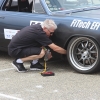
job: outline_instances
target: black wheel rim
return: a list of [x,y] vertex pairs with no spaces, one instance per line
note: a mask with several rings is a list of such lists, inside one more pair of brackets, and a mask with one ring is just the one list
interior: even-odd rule
[[71,44],[69,52],[70,54],[70,58],[71,62],[73,65],[75,67],[80,70],[88,70],[92,68],[96,65],[98,58],[98,49],[94,41],[88,38],[84,37],[80,37],[80,38],[75,39],[75,41]]

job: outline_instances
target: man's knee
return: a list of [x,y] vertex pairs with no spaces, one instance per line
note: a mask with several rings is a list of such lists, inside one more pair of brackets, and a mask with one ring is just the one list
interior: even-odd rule
[[45,50],[43,49],[42,49],[39,56],[40,56],[41,59],[45,54]]

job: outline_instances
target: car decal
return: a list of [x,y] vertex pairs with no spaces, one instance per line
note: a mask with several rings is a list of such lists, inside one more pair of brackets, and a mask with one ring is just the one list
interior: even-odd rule
[[19,33],[17,32],[21,30],[8,29],[4,29],[4,35],[5,39],[12,39],[13,36],[17,33]]
[[40,24],[44,23],[41,21],[30,21],[30,25]]
[[95,22],[87,21],[83,21],[79,19],[75,19],[72,21],[70,26],[73,27],[81,28],[85,29],[98,30],[100,27],[100,22]]

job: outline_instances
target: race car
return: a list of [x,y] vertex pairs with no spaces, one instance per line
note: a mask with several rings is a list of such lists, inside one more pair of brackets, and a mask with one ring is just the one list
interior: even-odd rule
[[67,58],[70,64],[77,72],[86,74],[95,72],[99,70],[100,66],[100,52],[99,54],[100,48],[100,0],[0,0],[0,50],[5,51],[9,50],[8,49],[8,45],[13,36],[24,27],[29,25],[40,24],[46,19],[50,19],[54,20],[58,27],[54,34],[51,38],[54,43],[62,47],[67,50],[67,54],[63,56],[63,55],[59,57],[62,57]]

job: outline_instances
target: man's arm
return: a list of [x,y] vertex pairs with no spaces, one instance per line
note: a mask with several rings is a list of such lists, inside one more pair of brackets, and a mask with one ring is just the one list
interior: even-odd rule
[[66,50],[58,46],[53,43],[49,45],[48,45],[52,50],[61,54],[66,54],[68,52]]

